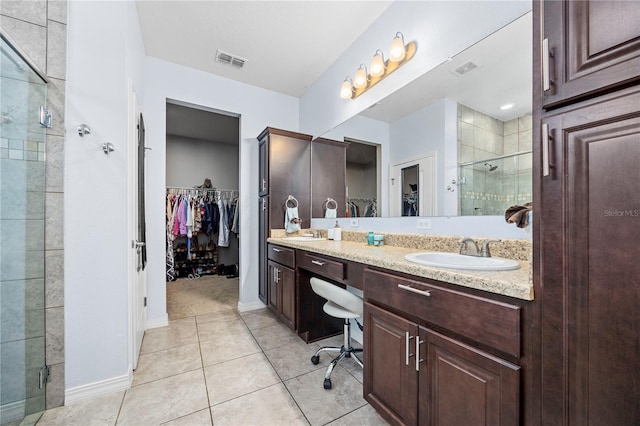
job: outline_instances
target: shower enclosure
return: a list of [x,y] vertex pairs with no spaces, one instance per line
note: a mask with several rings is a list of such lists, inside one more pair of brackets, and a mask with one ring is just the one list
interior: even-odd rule
[[0,295],[0,425],[18,425],[26,416],[45,410],[45,389],[47,374],[45,363],[45,288],[44,269],[45,187],[45,153],[46,125],[50,118],[45,108],[47,89],[45,82],[3,35],[0,42]]
[[461,164],[459,166],[459,215],[503,215],[508,207],[517,204],[521,205],[532,200],[532,156],[531,151],[527,151]]

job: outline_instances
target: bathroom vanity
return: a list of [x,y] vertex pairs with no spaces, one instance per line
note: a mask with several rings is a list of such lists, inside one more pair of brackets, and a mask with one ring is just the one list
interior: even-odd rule
[[269,238],[269,261],[283,265],[283,253],[289,259],[287,268],[295,269],[295,284],[277,287],[281,300],[294,300],[295,321],[284,321],[306,341],[310,342],[342,332],[341,321],[330,318],[322,310],[323,300],[311,291],[309,279],[317,275],[336,284],[362,289],[364,297],[364,397],[384,417],[393,424],[520,424],[530,372],[528,365],[531,319],[530,308],[533,298],[528,262],[520,260],[520,269],[508,271],[462,271],[428,267],[409,262],[404,257],[417,249],[387,245],[380,247],[369,246],[363,241],[328,241],[298,242],[275,238]]

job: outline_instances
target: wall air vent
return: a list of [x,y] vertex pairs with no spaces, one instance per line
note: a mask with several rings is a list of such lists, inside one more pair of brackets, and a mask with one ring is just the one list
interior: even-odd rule
[[476,64],[471,61],[469,61],[465,63],[450,71],[454,74],[460,77],[465,76],[479,68]]
[[246,59],[236,56],[220,50],[217,50],[216,55],[216,61],[224,64],[228,64],[238,68],[242,68],[246,61]]

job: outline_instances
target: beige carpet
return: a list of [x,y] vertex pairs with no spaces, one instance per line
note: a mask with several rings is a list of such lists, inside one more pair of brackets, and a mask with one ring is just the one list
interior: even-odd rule
[[192,280],[185,278],[181,278],[176,281],[166,283],[167,299],[167,308],[169,320],[174,320],[197,315],[201,315],[231,309],[237,309],[238,299],[238,278],[227,279],[225,276],[213,275],[207,275],[198,279]]

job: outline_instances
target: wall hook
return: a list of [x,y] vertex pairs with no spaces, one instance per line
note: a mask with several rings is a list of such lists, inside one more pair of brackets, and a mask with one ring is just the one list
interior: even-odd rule
[[114,150],[114,146],[113,144],[109,142],[105,142],[102,146],[103,152],[107,155],[111,152],[115,151]]
[[85,137],[83,136],[87,135],[91,134],[91,129],[88,125],[84,124],[80,124],[78,127],[78,133],[80,137]]

